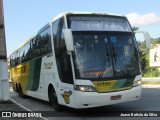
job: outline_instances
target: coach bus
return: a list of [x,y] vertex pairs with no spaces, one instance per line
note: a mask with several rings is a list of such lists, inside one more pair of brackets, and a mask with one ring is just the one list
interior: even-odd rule
[[[35,35],[30,38],[15,51],[10,56],[10,69],[13,86],[14,91],[18,92],[19,96],[23,98],[26,96],[31,96],[42,100],[49,101],[55,110],[60,110],[61,106],[66,106],[78,109],[95,107],[108,105],[130,101],[139,99],[141,95],[141,73],[138,49],[135,36],[130,24],[125,16],[117,15],[108,13],[76,12],[66,12],[57,16],[50,22],[40,29]],[[147,47],[150,47],[150,38],[145,36]]]

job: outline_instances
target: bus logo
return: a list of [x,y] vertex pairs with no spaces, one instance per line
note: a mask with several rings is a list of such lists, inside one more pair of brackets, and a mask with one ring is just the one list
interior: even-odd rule
[[72,91],[67,92],[66,90],[62,95],[66,104],[69,104],[70,102],[70,98],[69,98],[72,93]]

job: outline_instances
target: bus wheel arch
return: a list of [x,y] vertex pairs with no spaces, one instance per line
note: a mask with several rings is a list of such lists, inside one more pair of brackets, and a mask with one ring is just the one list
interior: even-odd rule
[[59,105],[57,95],[55,89],[52,84],[49,84],[48,89],[48,96],[50,104],[51,104],[56,111],[60,111],[61,109],[61,105]]

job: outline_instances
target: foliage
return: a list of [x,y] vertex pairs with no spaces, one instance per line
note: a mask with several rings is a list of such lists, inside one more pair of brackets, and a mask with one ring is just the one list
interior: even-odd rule
[[[145,50],[145,42],[138,42],[139,49],[140,59],[141,64],[142,76],[145,77],[160,77],[160,71],[158,67],[150,67],[149,65],[149,61],[150,57],[149,50],[147,50],[149,51]],[[157,39],[152,39],[152,44],[156,44],[160,43],[160,38],[155,38]]]
[[[138,41],[137,44],[138,42],[139,52],[141,65],[142,75],[144,77],[160,77],[160,68],[156,67],[150,67],[149,64],[150,55],[149,50],[146,50],[145,47],[145,42],[143,41]],[[160,44],[160,36],[159,38],[151,39],[153,41],[151,41],[153,45],[158,44]],[[135,31],[139,30],[139,28],[137,27],[132,27],[132,30]]]
[[152,44],[160,44],[160,36],[159,38],[153,39],[152,40]]
[[143,86],[144,84],[148,85],[146,84],[151,85],[160,85],[160,81],[142,81]]
[[133,32],[134,31],[138,31],[140,29],[137,27],[132,27]]

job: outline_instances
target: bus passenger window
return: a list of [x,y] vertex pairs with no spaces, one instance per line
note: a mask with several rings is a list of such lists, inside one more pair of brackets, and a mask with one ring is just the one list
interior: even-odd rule
[[62,31],[65,27],[64,26],[64,20],[65,19],[61,18],[59,19],[53,23],[53,30],[54,42],[54,46],[56,59],[58,71],[60,78],[61,81],[65,83],[73,84],[73,79],[72,70],[71,66],[70,57],[67,53],[67,51],[66,46],[64,38]]

